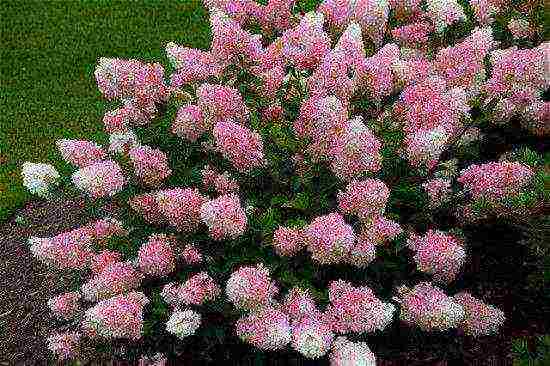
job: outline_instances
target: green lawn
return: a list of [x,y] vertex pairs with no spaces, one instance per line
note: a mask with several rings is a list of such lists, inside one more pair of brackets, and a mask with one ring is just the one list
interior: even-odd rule
[[0,222],[8,217],[30,197],[22,185],[19,172],[22,163],[27,160],[33,162],[50,161],[64,173],[68,174],[72,171],[61,161],[55,149],[55,140],[62,138],[96,139],[100,143],[105,142],[101,120],[106,107],[96,86],[93,72],[97,60],[100,56],[155,60],[167,65],[164,50],[165,42],[170,41],[195,47],[208,48],[210,41],[208,14],[199,0],[167,1],[142,0],[134,2],[126,1],[63,1],[59,0],[23,1],[0,1],[2,36],[0,74],[0,97],[2,109],[0,116]]

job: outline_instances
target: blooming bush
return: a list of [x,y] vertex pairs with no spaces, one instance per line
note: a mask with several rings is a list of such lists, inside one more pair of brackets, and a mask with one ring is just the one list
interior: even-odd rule
[[[65,194],[85,195],[96,221],[49,238],[29,237],[30,252],[45,265],[79,271],[84,279],[78,288],[49,300],[51,313],[67,322],[66,330],[48,337],[49,349],[61,359],[78,357],[79,344],[85,339],[96,343],[126,340],[139,362],[166,362],[162,351],[178,357],[178,347],[195,338],[237,340],[264,351],[293,351],[310,360],[327,356],[332,365],[375,364],[376,347],[370,348],[364,334],[374,337],[398,327],[415,327],[426,332],[454,332],[458,328],[471,337],[496,333],[507,317],[502,311],[465,291],[449,296],[443,287],[459,279],[469,260],[471,224],[521,215],[537,215],[547,194],[544,189],[547,174],[536,151],[483,148],[485,132],[502,133],[511,128],[534,140],[548,135],[548,77],[543,64],[550,44],[537,44],[537,25],[514,19],[504,29],[495,15],[507,11],[507,2],[477,1],[465,8],[462,2],[447,0],[414,1],[326,0],[315,10],[299,14],[295,0],[269,0],[265,6],[250,0],[207,0],[213,40],[210,50],[191,49],[171,42],[165,46],[170,68],[157,63],[101,57],[94,73],[102,97],[120,106],[105,113],[103,122],[110,141],[107,149],[93,141],[63,139],[56,143],[63,159],[78,169],[66,180],[52,165],[25,163],[22,168],[23,183],[33,193],[43,197]],[[101,215],[107,202],[122,208],[116,218]],[[504,37],[501,30],[509,28],[514,37]]]

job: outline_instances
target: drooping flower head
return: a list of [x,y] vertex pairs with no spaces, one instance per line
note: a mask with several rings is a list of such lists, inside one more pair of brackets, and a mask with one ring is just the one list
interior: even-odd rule
[[459,326],[468,335],[476,337],[483,335],[490,335],[496,333],[505,320],[505,316],[503,312],[494,306],[485,304],[484,302],[474,297],[470,294],[466,292],[461,292],[453,296],[453,299],[461,305],[465,311],[465,316],[463,321]]

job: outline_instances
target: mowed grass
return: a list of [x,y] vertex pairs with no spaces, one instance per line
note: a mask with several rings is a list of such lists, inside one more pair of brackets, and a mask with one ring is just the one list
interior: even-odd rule
[[164,47],[168,40],[191,47],[208,48],[211,38],[207,13],[200,0],[187,0],[170,2],[149,0],[131,1],[9,1],[0,1],[2,35],[1,39],[0,88],[1,111],[0,116],[0,223],[7,218],[30,197],[22,185],[20,169],[23,162],[50,162],[66,175],[74,170],[62,162],[55,147],[55,140],[63,138],[91,139],[105,144],[107,136],[103,133],[101,119],[107,107],[96,86],[93,72],[99,57],[137,58],[167,64]]

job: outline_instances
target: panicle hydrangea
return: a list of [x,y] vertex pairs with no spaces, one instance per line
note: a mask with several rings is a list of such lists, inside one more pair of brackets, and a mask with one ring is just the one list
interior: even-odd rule
[[490,59],[492,66],[491,78],[484,84],[484,89],[488,94],[488,101],[494,99],[498,100],[495,116],[497,120],[507,121],[514,115],[522,112],[532,104],[541,100],[541,93],[550,87],[550,78],[547,77],[548,73],[545,65],[548,53],[550,43],[543,43],[537,47],[529,49],[519,49],[515,46],[504,50],[496,50],[491,53]]
[[233,164],[234,168],[241,172],[246,173],[253,169],[260,167],[265,163],[263,151],[263,144],[261,136],[257,133],[245,127],[239,125],[231,121],[219,121],[215,126],[213,132],[217,151],[220,153]]
[[456,301],[449,297],[440,289],[427,282],[420,282],[412,290],[404,286],[398,289],[399,297],[394,299],[400,303],[401,307],[400,319],[408,323],[415,324],[425,331],[444,331],[456,327],[463,321],[465,314],[464,308]]
[[262,6],[253,0],[203,0],[204,5],[209,9],[219,8],[239,24],[243,24],[252,19],[256,19],[260,17],[262,12]]
[[335,49],[325,55],[321,62],[307,82],[309,95],[315,97],[323,97],[331,95],[336,95],[340,100],[348,102],[354,91],[356,71],[359,65],[365,57],[365,52],[362,39],[360,27],[355,23],[351,23],[339,39]]
[[434,64],[436,71],[440,73],[445,79],[448,87],[457,87],[461,86],[471,91],[472,96],[478,93],[481,85],[485,78],[484,60],[489,51],[497,46],[497,42],[493,40],[492,30],[489,26],[481,29],[477,28],[463,41],[451,47],[444,48],[439,50],[436,56]]
[[203,222],[208,226],[211,237],[215,240],[234,239],[242,235],[246,229],[247,223],[246,215],[240,204],[239,197],[235,194],[223,195],[215,199],[205,202],[200,209],[200,216]]
[[47,197],[53,185],[56,185],[60,176],[57,170],[51,164],[25,162],[22,166],[21,174],[24,186],[28,189],[31,194],[35,194],[41,197]]
[[107,250],[103,250],[98,254],[94,255],[91,259],[90,264],[91,269],[93,274],[98,274],[102,272],[105,268],[114,263],[121,262],[122,260],[122,256],[120,252],[113,251]]
[[349,23],[354,21],[359,24],[364,34],[368,36],[374,42],[378,44],[382,42],[383,35],[385,31],[389,13],[389,3],[385,0],[380,1],[372,0],[325,0],[319,7],[319,11],[323,13],[327,19],[329,26],[336,32],[343,30]]
[[203,262],[203,257],[200,251],[192,244],[186,244],[183,249],[181,253],[181,255],[183,259],[186,264],[191,265],[199,264]]
[[263,28],[269,30],[284,31],[290,28],[293,24],[294,17],[292,13],[292,9],[295,4],[296,0],[269,0],[266,6],[260,6],[260,12],[259,21]]
[[330,38],[323,29],[324,17],[322,13],[312,11],[304,15],[301,19],[298,25],[285,31],[281,38],[282,55],[288,64],[293,66],[300,70],[313,69],[318,65],[324,55],[330,51]]
[[99,161],[106,159],[107,156],[102,147],[94,142],[83,140],[62,139],[56,141],[56,145],[63,159],[67,162],[81,168],[85,167]]
[[49,336],[46,341],[48,349],[60,360],[66,360],[73,359],[77,357],[79,353],[79,346],[80,340],[82,336],[80,332],[71,331],[69,332],[55,333]]
[[116,219],[111,217],[104,217],[104,218],[94,221],[85,226],[90,230],[92,237],[96,243],[103,245],[111,238],[117,236],[126,236],[129,232],[123,227],[123,223]]
[[429,34],[433,31],[433,27],[431,23],[426,21],[419,21],[414,23],[408,24],[392,29],[391,33],[394,39],[401,44],[411,46],[423,45],[429,42]]
[[168,223],[179,231],[184,232],[194,232],[199,226],[201,218],[201,207],[208,199],[200,193],[198,189],[194,188],[170,188],[172,189],[162,190],[155,194],[156,204],[161,214],[167,219]]
[[216,170],[209,165],[206,165],[201,172],[203,179],[203,185],[205,189],[209,189],[213,188],[219,195],[229,194],[233,192],[238,193],[239,189],[238,182],[230,176],[228,172],[224,172],[223,174],[218,173]]
[[113,110],[107,111],[105,113],[102,120],[105,132],[110,134],[119,133],[121,134],[127,131],[132,122],[131,110],[127,106],[123,106]]
[[132,148],[129,152],[129,157],[134,169],[136,176],[146,185],[155,187],[161,185],[163,181],[171,175],[172,171],[169,166],[167,155],[159,149],[155,149],[148,146],[144,145]]
[[363,122],[362,117],[358,116],[348,122],[342,134],[332,139],[329,154],[332,159],[330,167],[332,172],[340,179],[347,181],[360,177],[370,172],[374,173],[380,170],[382,157],[380,153],[381,143]]
[[84,269],[88,266],[89,262],[93,255],[92,242],[93,244],[93,237],[90,231],[86,228],[79,228],[62,233],[50,238],[41,238],[33,237],[29,238],[30,250],[33,255],[39,260],[44,263],[62,269]]
[[456,0],[427,0],[427,14],[431,19],[434,22],[436,31],[440,33],[448,26],[452,25],[454,23],[462,20],[466,20],[466,16],[462,7]]
[[172,313],[166,324],[166,329],[169,333],[174,334],[177,338],[182,339],[189,336],[194,334],[200,326],[201,322],[201,315],[197,312],[188,308],[187,310],[177,310]]
[[444,203],[448,201],[452,192],[451,187],[451,182],[449,179],[441,178],[433,178],[422,184],[422,186],[428,195],[430,207],[435,208],[440,207]]
[[189,278],[184,284],[180,285],[173,283],[169,283],[163,288],[162,295],[165,301],[172,306],[193,305],[201,305],[206,302],[215,300],[219,295],[221,291],[219,287],[213,279],[209,276],[207,272],[201,272]]
[[303,235],[301,229],[292,228],[284,227],[280,227],[275,230],[273,237],[273,246],[275,251],[278,255],[283,256],[291,257],[297,254],[300,250],[304,248],[305,244]]
[[364,333],[373,332],[377,330],[383,330],[391,323],[395,310],[395,306],[390,303],[384,303],[376,297],[371,289],[365,286],[359,287],[354,287],[351,283],[341,280],[331,282],[329,289],[329,298],[330,302],[325,312],[326,319],[336,333],[346,333],[351,332]]
[[301,318],[309,316],[319,313],[316,307],[316,305],[309,291],[309,290],[297,287],[293,287],[289,291],[284,298],[282,303],[281,308],[289,317],[291,321],[299,321]]
[[192,83],[206,80],[212,76],[216,77],[220,75],[221,69],[210,52],[197,49],[180,46],[173,42],[168,42],[165,48],[168,60],[173,65],[176,70],[171,76],[170,86],[175,87],[180,87]]
[[493,201],[498,201],[506,197],[519,193],[530,181],[534,174],[533,170],[528,166],[518,162],[510,162],[505,161],[501,162],[491,162],[479,165],[473,164],[462,171],[458,181],[464,185],[464,189],[475,199],[483,198]]
[[48,300],[47,304],[49,308],[56,317],[60,319],[68,320],[74,317],[80,310],[80,304],[81,294],[78,292],[68,292],[54,297]]
[[272,351],[282,349],[290,343],[291,339],[291,328],[288,317],[285,313],[270,306],[268,306],[241,318],[237,321],[235,326],[237,336],[243,341],[248,343],[261,350],[268,351]]
[[389,0],[390,8],[395,11],[396,17],[401,19],[408,18],[413,18],[419,16],[423,13],[421,5],[422,0]]
[[273,303],[273,297],[278,293],[278,289],[274,282],[270,279],[269,270],[261,263],[253,267],[249,266],[239,268],[237,271],[233,272],[227,282],[225,291],[229,300],[237,309],[246,310],[254,310]]
[[128,203],[132,210],[133,210],[139,214],[144,218],[147,223],[160,225],[164,223],[166,220],[159,208],[159,204],[157,202],[156,193],[146,193],[139,195],[135,196],[129,199]]
[[446,283],[453,281],[464,264],[466,256],[466,252],[460,242],[453,236],[440,231],[429,230],[424,236],[419,236],[413,233],[408,240],[407,244],[409,248],[415,251],[414,260],[417,265],[418,270],[426,273],[433,274],[434,281]]
[[140,271],[148,276],[157,277],[162,277],[166,276],[175,270],[176,262],[170,239],[166,236],[162,234],[154,234],[149,237],[148,241],[141,246],[138,252],[138,266]]
[[378,50],[376,54],[363,60],[358,66],[356,80],[357,88],[361,90],[366,90],[372,98],[379,101],[384,97],[389,96],[393,91],[395,83],[393,69],[393,64],[399,61],[400,57],[400,51],[398,46],[393,43],[388,43]]
[[311,254],[313,259],[321,264],[336,264],[344,261],[347,257],[355,241],[355,235],[352,227],[345,222],[343,217],[337,213],[332,213],[327,215],[318,217],[311,222],[304,230],[304,236],[308,250]]
[[131,292],[129,293],[120,295],[101,301],[91,308],[86,311],[82,326],[86,333],[92,337],[113,338],[126,338],[134,340],[141,338],[143,327],[143,308],[150,302],[142,292]]
[[297,137],[310,139],[312,145],[310,149],[312,158],[319,158],[319,156],[327,156],[328,152],[329,146],[335,138],[343,133],[346,128],[347,122],[347,110],[343,103],[335,96],[328,96],[326,97],[312,97],[303,102],[300,108],[300,113],[298,118],[294,123],[293,128]]
[[[402,58],[394,61],[390,67],[394,77],[396,86],[404,88],[412,84],[425,79],[430,75],[434,73],[434,69],[433,62],[424,57],[415,57],[411,58]],[[402,54],[405,49],[401,49]]]
[[355,366],[359,365],[364,366],[376,366],[376,360],[375,356],[365,342],[352,342],[342,336],[338,336],[333,343],[330,358],[330,366]]
[[550,135],[550,101],[540,101],[540,100],[532,103],[527,109],[521,121],[524,128],[528,129],[532,134],[539,136],[546,136]]
[[164,83],[164,69],[159,63],[149,64],[141,62],[137,60],[127,60],[115,58],[106,58],[102,57],[99,62],[94,72],[98,87],[104,97],[109,100],[117,99],[138,97],[144,95],[153,102],[161,101],[165,101],[168,95],[166,87]]
[[[202,114],[202,124],[206,130],[210,128],[219,122],[229,119],[234,120],[240,123],[246,123],[249,119],[249,111],[239,91],[233,87],[204,83],[197,90],[197,104]],[[192,117],[197,118],[195,111]]]
[[109,152],[115,154],[120,154],[127,155],[131,149],[140,145],[139,141],[134,131],[130,129],[123,132],[114,132],[109,135]]
[[229,65],[234,64],[239,64],[240,59],[244,57],[246,61],[256,61],[263,50],[260,35],[254,35],[243,29],[239,24],[220,9],[215,7],[210,9],[210,20],[212,36],[211,51],[210,51],[216,62],[223,69]]
[[363,240],[369,241],[375,244],[375,245],[382,244],[387,241],[395,239],[397,236],[403,232],[403,230],[400,225],[396,222],[392,220],[388,219],[383,216],[378,215],[372,218],[370,222],[364,224],[362,230],[359,237]]
[[340,191],[337,195],[339,208],[344,214],[357,215],[362,221],[366,221],[376,216],[381,215],[385,212],[386,205],[390,194],[390,191],[384,182],[378,179],[368,178],[364,180],[352,180],[347,186],[345,192]]
[[295,350],[308,359],[318,359],[324,356],[330,349],[334,336],[330,326],[324,321],[323,317],[317,314],[313,314],[302,318],[293,325],[291,346]]
[[205,125],[203,114],[199,106],[195,105],[187,105],[179,108],[174,121],[172,125],[171,132],[175,134],[179,137],[187,140],[191,142],[194,142],[201,137],[204,133],[208,131],[208,126]]
[[471,336],[476,337],[483,335],[490,335],[496,333],[506,319],[506,318],[503,312],[494,306],[485,304],[484,302],[474,297],[469,292],[461,292],[454,295],[453,299],[463,307],[465,311],[464,321],[459,326],[465,333]]
[[125,262],[118,262],[107,265],[101,272],[96,274],[85,283],[82,286],[81,290],[83,297],[86,301],[96,301],[104,299],[130,291],[140,287],[143,277],[143,275],[135,269],[133,267],[131,263]]
[[90,198],[95,199],[107,196],[112,196],[121,191],[126,183],[123,173],[120,167],[116,162],[109,160],[99,161],[78,170],[72,176],[72,180],[75,186],[80,190],[84,191]]

